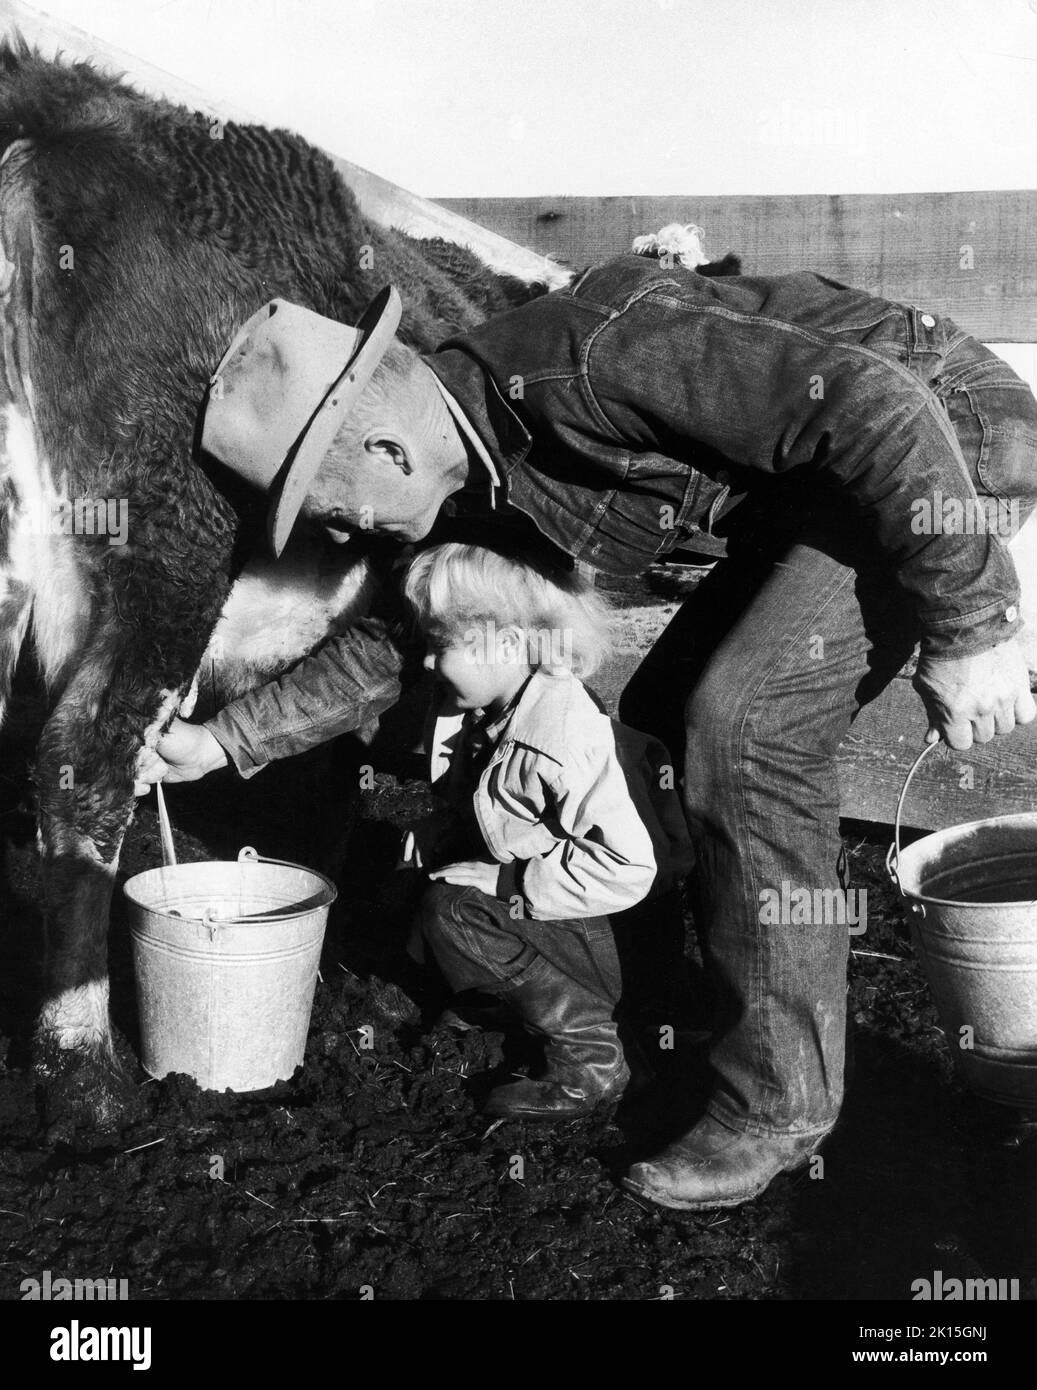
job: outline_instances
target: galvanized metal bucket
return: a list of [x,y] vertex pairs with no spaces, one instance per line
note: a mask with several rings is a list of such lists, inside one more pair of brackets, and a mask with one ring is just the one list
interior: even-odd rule
[[925,747],[909,772],[897,806],[894,840],[887,857],[888,870],[909,911],[914,945],[928,979],[942,1026],[964,1083],[975,1093],[990,1100],[1025,1108],[1037,1105],[1037,813],[1022,813],[969,822],[929,834],[903,849],[900,843],[901,816],[910,781],[925,756],[939,744]]
[[237,861],[170,864],[132,876],[124,886],[130,916],[144,1067],[154,1077],[186,1072],[204,1089],[251,1092],[290,1078],[303,1059],[327,916],[338,890],[325,876],[295,864],[263,858],[252,848],[243,848]]

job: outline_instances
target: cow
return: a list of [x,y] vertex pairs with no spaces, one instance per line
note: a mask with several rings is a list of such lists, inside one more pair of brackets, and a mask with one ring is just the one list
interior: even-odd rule
[[33,1043],[34,1064],[60,1106],[102,1127],[119,1116],[126,1085],[115,1058],[108,1006],[106,927],[120,849],[134,810],[134,767],[142,746],[152,746],[174,713],[189,705],[200,668],[209,671],[209,695],[224,701],[285,669],[362,611],[372,598],[372,570],[321,535],[301,531],[278,563],[261,559],[262,506],[198,450],[198,416],[215,367],[241,323],[276,296],[352,324],[382,285],[395,283],[406,307],[399,336],[421,351],[549,287],[497,274],[460,245],[410,237],[367,221],[328,157],[291,132],[228,122],[150,98],[88,64],[48,61],[16,38],[0,46],[0,311],[3,363],[0,379],[0,721],[20,652],[29,634],[48,702],[34,760],[47,941],[44,991]]

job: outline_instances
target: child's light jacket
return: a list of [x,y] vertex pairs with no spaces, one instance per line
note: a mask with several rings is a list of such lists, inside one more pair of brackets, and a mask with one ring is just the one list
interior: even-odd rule
[[[653,892],[664,891],[690,869],[692,857],[686,823],[674,785],[674,770],[663,744],[601,713],[579,681],[567,673],[549,675],[536,670],[527,685],[473,794],[476,818],[489,852],[503,865],[497,896],[522,895],[525,915],[542,921],[612,914],[637,904]],[[462,715],[436,719],[431,746],[431,778],[434,783],[448,771]]]

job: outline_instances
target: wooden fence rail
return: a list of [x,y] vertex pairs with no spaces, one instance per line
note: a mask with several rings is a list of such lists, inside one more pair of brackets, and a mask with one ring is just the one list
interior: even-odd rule
[[827,196],[473,198],[440,200],[444,206],[531,249],[579,267],[629,250],[633,237],[675,221],[696,223],[704,229],[707,249],[715,256],[732,250],[742,257],[744,274],[772,275],[812,269],[878,295],[919,305],[952,318],[983,341],[1030,342],[1037,340],[1037,191],[1009,191]]

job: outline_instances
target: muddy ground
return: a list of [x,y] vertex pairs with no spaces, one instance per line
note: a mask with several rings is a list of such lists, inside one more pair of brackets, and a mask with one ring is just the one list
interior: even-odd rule
[[[0,1298],[18,1298],[21,1281],[42,1276],[126,1279],[133,1299],[334,1299],[519,1300],[907,1300],[918,1278],[1017,1277],[1023,1299],[1037,1296],[1037,1135],[1008,1112],[970,1100],[956,1078],[882,863],[889,836],[885,827],[845,826],[855,886],[868,888],[868,929],[854,941],[849,993],[856,1038],[855,1074],[842,1121],[823,1151],[823,1170],[779,1178],[762,1198],[737,1210],[681,1216],[648,1208],[617,1187],[616,1174],[693,1118],[706,1084],[693,923],[685,916],[688,961],[679,979],[659,928],[630,1001],[638,1031],[660,1073],[654,1092],[617,1112],[552,1128],[485,1121],[477,1109],[492,1068],[521,1063],[524,1042],[500,1031],[458,1033],[435,1022],[443,1000],[408,977],[402,949],[418,882],[394,869],[400,826],[430,803],[406,761],[382,773],[354,810],[341,789],[347,776],[330,750],[291,772],[287,789],[271,772],[244,788],[214,778],[205,789],[170,789],[180,859],[227,857],[248,841],[268,854],[316,860],[344,850],[303,1069],[290,1081],[255,1095],[202,1093],[187,1077],[148,1081],[135,1067],[136,1013],[125,911],[117,900],[112,928],[112,1005],[133,1083],[126,1122],[114,1133],[61,1132],[26,1066],[27,1032],[39,962],[40,930],[30,793],[8,748],[0,789],[0,841],[5,875],[0,936],[4,972],[0,995]],[[119,880],[160,862],[156,814],[149,798],[129,835]],[[676,1029],[673,1050],[657,1046],[663,1024]],[[362,1026],[373,1024],[375,1047],[363,1049]]]

